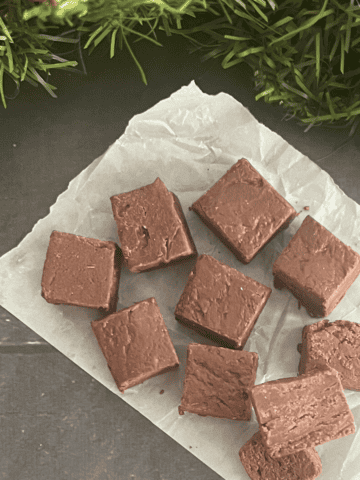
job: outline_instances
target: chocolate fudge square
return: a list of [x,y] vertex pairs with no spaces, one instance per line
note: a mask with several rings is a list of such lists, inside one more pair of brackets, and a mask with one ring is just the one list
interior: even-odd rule
[[271,289],[236,270],[220,262],[211,256],[204,254],[198,257],[196,264],[189,277],[175,310],[175,316],[178,321],[217,342],[222,346],[238,349],[243,348],[251,332],[271,293]]
[[258,363],[258,354],[255,353],[193,343],[188,346],[186,370],[183,391],[179,413],[183,415],[185,411],[204,416],[250,421],[251,417],[251,405],[248,390],[255,382]]
[[116,310],[121,269],[122,257],[121,251],[117,244],[111,241],[103,241],[95,239],[57,231],[52,231],[44,265],[41,285],[42,289],[42,295],[47,302],[54,304],[62,304],[99,309],[105,312],[112,312]]
[[279,289],[286,288],[297,298],[311,316],[316,317],[323,317],[329,315],[343,298],[346,292],[358,276],[360,272],[360,255],[342,242],[324,227],[310,216],[307,216],[294,236],[273,265],[274,286]]
[[262,248],[282,230],[287,227],[296,215],[294,208],[258,173],[246,159],[241,159],[226,172],[224,176],[193,204],[190,209],[195,211],[212,232],[229,248],[238,260],[245,264],[249,263]]
[[112,210],[117,225],[120,242],[126,265],[130,271],[135,272],[149,271],[166,266],[197,255],[197,252],[178,198],[171,192],[169,192],[163,182],[158,178],[151,184],[129,192],[117,195],[111,197]]
[[100,320],[92,321],[92,328],[115,382],[121,393],[127,389],[143,382],[148,379],[176,368],[179,364],[179,360],[155,298],[151,297],[112,314]]
[[256,432],[250,440],[243,445],[239,452],[240,459],[248,475],[251,480],[315,480],[322,472],[322,466],[320,457],[314,448],[308,448],[292,454],[274,460],[267,452],[262,441],[260,432]]
[[250,395],[259,425],[263,443],[270,456],[276,458],[295,453],[353,433],[355,432],[354,418],[347,403],[342,387],[339,374],[334,369],[320,365],[317,369],[303,375],[271,381],[252,387]]
[[343,388],[360,391],[360,324],[354,322],[343,320],[338,320],[330,323],[326,318],[312,325],[304,327],[302,333],[302,343],[298,346],[301,356],[299,367],[299,374],[307,373],[313,368],[319,365],[327,365],[333,368],[339,373]]

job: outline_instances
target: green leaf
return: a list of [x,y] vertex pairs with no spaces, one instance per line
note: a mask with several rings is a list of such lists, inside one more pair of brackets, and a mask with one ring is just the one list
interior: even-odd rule
[[288,16],[283,19],[279,20],[279,21],[272,25],[271,26],[272,29],[275,30],[284,25],[293,20],[293,17],[289,16]]
[[295,88],[291,87],[291,86],[284,82],[282,82],[282,86],[292,92],[308,100],[308,95]]
[[334,110],[334,109],[329,92],[326,92],[325,94],[331,115],[334,120],[336,118],[336,114]]
[[249,2],[260,16],[268,23],[268,18],[256,4],[254,1],[250,0],[248,0]]
[[90,36],[86,44],[85,43],[84,49],[88,48],[88,47],[94,38],[102,31],[104,27],[101,24]]
[[150,37],[132,29],[127,27],[128,26],[123,25],[122,28],[122,29],[128,31],[126,32],[132,33],[136,35],[153,43],[158,46],[162,46],[162,44],[157,41],[151,37]]
[[272,59],[266,55],[266,54],[265,52],[263,56],[266,62],[269,66],[270,67],[274,70],[276,70],[276,65]]
[[316,35],[315,39],[316,51],[316,75],[317,83],[319,83],[320,75],[320,46],[321,34],[319,31]]
[[302,31],[308,29],[322,19],[334,12],[334,11],[335,10],[331,9],[325,11],[326,5],[327,7],[328,0],[325,0],[324,4],[319,14],[303,23],[302,26],[283,36],[275,40],[270,43],[270,46],[278,42],[287,40],[291,38]]
[[332,61],[332,60],[339,45],[340,40],[340,36],[341,35],[337,36],[334,44],[330,54],[329,60]]
[[346,28],[345,44],[344,48],[347,53],[349,52],[350,42],[351,33],[352,23],[352,18],[349,14]]
[[242,52],[237,54],[238,59],[239,58],[243,58],[249,55],[264,51],[264,47],[262,46],[260,47],[256,47],[250,48]]
[[51,69],[56,68],[73,67],[77,66],[79,62],[75,61],[66,61],[68,62],[64,62],[52,64],[47,64],[43,66],[43,68],[45,71]]
[[306,87],[302,80],[299,76],[295,75],[295,77],[294,77],[296,82],[305,93],[307,95],[311,98],[316,101],[318,101],[314,94]]
[[28,63],[28,58],[26,54],[25,56],[25,65],[23,71],[21,75],[21,81],[23,81],[27,73]]
[[262,92],[255,96],[255,99],[256,101],[263,97],[267,95],[269,95],[275,90],[272,86],[272,88],[270,88]]
[[8,58],[9,65],[9,69],[10,73],[12,72],[14,67],[13,60],[12,51],[8,39],[5,40],[6,50],[6,54]]
[[224,38],[229,40],[242,41],[250,40],[250,38],[248,37],[241,37],[229,35],[224,35]]
[[133,52],[126,38],[126,36],[122,31],[122,36],[127,47],[129,51],[129,52],[138,68],[140,72],[142,80],[147,86],[147,82],[145,74],[139,62]]
[[11,36],[9,31],[3,20],[1,16],[0,17],[0,28],[2,28],[3,32],[10,42],[10,43],[14,43],[14,41]]
[[59,42],[68,43],[72,43],[74,44],[79,42],[79,39],[75,39],[62,37],[58,36],[53,36],[45,34],[39,34],[38,37],[42,39],[45,39]]
[[0,92],[2,100],[5,109],[7,106],[4,94],[3,85],[3,81],[4,65],[3,61],[0,61]]
[[57,98],[56,94],[51,90],[57,88],[53,86],[44,81],[40,75],[38,73],[33,67],[29,67],[30,72],[31,72],[33,77],[44,87],[53,98]]
[[94,42],[94,46],[96,46],[112,31],[112,27],[110,26],[108,26],[96,39]]
[[110,58],[113,58],[115,53],[115,41],[117,33],[119,29],[119,27],[112,32],[111,42],[110,53]]

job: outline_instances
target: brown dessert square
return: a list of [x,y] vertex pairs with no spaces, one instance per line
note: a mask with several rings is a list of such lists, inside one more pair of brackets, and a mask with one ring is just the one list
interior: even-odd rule
[[234,165],[203,195],[191,206],[189,210],[194,210],[213,233],[219,237],[222,241],[232,252],[238,260],[245,264],[249,263],[259,251],[283,229],[287,227],[296,215],[296,211],[252,166],[246,159],[241,159]]
[[243,348],[251,332],[271,293],[271,289],[248,277],[208,255],[201,255],[197,260],[195,267],[189,277],[175,310],[176,319],[187,326],[227,347],[239,349]]
[[115,242],[99,240],[62,232],[52,231],[44,265],[41,285],[42,289],[42,295],[47,302],[54,304],[63,304],[100,309],[106,312],[111,312],[116,310],[118,299],[118,290],[120,277],[122,257],[120,249]]
[[169,192],[163,182],[158,178],[151,184],[129,192],[110,197],[114,217],[117,224],[119,238],[126,265],[131,272],[139,272],[148,271],[163,267],[197,255],[197,252],[178,198],[171,192]]
[[299,344],[298,349],[301,353],[301,357],[299,365],[299,374],[307,373],[313,368],[319,365],[327,365],[333,368],[339,373],[343,388],[360,391],[360,324],[344,320],[338,320],[331,323],[326,318],[312,325],[304,327],[302,333],[302,344]]
[[307,216],[294,236],[273,265],[274,286],[279,289],[286,287],[304,306],[310,315],[316,317],[323,317],[329,315],[341,300],[360,272],[360,255],[342,242],[310,216]]
[[351,434],[355,432],[354,418],[347,403],[342,387],[339,375],[334,369],[320,365],[317,369],[303,375],[271,381],[252,387],[250,395],[257,418],[264,445],[270,455],[275,458],[291,454]]
[[315,480],[322,472],[322,466],[320,457],[314,448],[308,448],[295,453],[274,460],[267,452],[263,444],[260,432],[256,432],[250,440],[243,445],[239,452],[240,459],[245,469],[251,480]]
[[122,393],[127,389],[141,383],[150,378],[176,368],[179,364],[179,360],[155,298],[152,297],[121,310],[100,320],[93,321],[91,325],[100,347],[106,359],[109,368],[118,388]]
[[249,397],[248,390],[255,382],[258,363],[258,354],[246,351],[232,350],[225,348],[192,343],[188,346],[186,370],[183,391],[179,413],[183,415],[185,411],[204,416],[250,421],[251,417],[251,402]]

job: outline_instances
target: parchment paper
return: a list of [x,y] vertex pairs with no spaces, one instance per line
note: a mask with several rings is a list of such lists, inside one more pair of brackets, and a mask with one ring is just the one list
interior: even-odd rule
[[[185,368],[187,344],[192,341],[211,343],[179,324],[174,320],[174,310],[195,260],[149,273],[133,274],[123,268],[120,284],[118,310],[152,296],[156,298],[181,362],[177,371],[158,376],[121,394],[117,389],[91,329],[90,320],[100,317],[98,313],[89,309],[48,304],[41,296],[41,276],[50,234],[54,229],[84,236],[119,242],[111,208],[110,196],[135,189],[153,182],[159,176],[169,189],[179,197],[199,254],[207,253],[273,289],[271,296],[244,348],[260,354],[256,383],[296,375],[300,356],[296,349],[304,326],[315,322],[288,292],[274,290],[272,282],[271,266],[308,213],[353,249],[360,252],[360,207],[336,186],[330,176],[276,134],[260,123],[234,98],[224,93],[213,96],[205,94],[192,82],[147,111],[133,117],[123,135],[69,184],[68,189],[58,197],[48,216],[40,221],[19,245],[0,259],[0,299],[1,305],[113,392],[144,415],[225,479],[232,480],[249,479],[238,457],[239,448],[259,429],[254,412],[250,423],[203,417],[187,413],[183,417],[178,414]],[[279,235],[247,266],[242,265],[203,224],[188,207],[219,179],[241,157],[247,158],[260,173],[301,213],[286,231]],[[360,392],[344,390],[355,419],[357,433],[317,447],[323,466],[322,480],[360,480]],[[332,320],[343,319],[359,322],[360,306],[360,278],[357,279],[339,305],[328,318]],[[303,210],[304,205],[310,207],[309,212]]]

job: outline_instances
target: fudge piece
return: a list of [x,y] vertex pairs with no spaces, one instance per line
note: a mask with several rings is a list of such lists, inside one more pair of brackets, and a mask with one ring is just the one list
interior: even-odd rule
[[191,206],[189,210],[194,210],[213,233],[219,237],[222,241],[232,252],[238,260],[245,264],[249,263],[254,257],[275,235],[288,226],[296,215],[296,211],[251,165],[246,159],[241,159],[226,172],[224,176]]
[[208,255],[200,255],[195,266],[189,277],[175,310],[176,319],[187,326],[227,347],[239,349],[243,348],[253,328],[271,293],[271,289],[248,277]]
[[117,225],[120,242],[126,265],[131,272],[139,272],[148,271],[163,267],[197,255],[197,252],[178,198],[171,192],[169,192],[163,182],[158,178],[151,184],[129,192],[117,195],[111,197],[112,210]]
[[343,297],[360,272],[360,255],[347,246],[310,216],[307,216],[294,236],[273,265],[274,287],[280,289],[286,287],[305,307],[308,313],[314,317],[324,317],[331,313]]
[[300,376],[271,381],[250,388],[250,395],[257,418],[264,445],[270,455],[276,458],[295,453],[306,448],[322,444],[331,440],[351,434],[355,432],[354,418],[350,410],[345,397],[338,372],[331,368],[320,365],[318,368]]
[[188,345],[186,369],[183,392],[178,413],[182,414],[186,411],[200,415],[237,420],[250,420],[252,407],[248,393],[248,389],[254,385],[258,363],[258,354],[255,353],[193,343]]
[[315,480],[322,472],[322,466],[320,458],[318,454],[314,448],[307,448],[296,453],[285,456],[275,460],[267,453],[262,441],[260,432],[256,432],[251,439],[243,445],[239,452],[240,459],[251,480]]
[[150,378],[176,368],[179,364],[179,360],[155,298],[151,297],[110,315],[102,319],[93,321],[91,325],[100,347],[105,357],[112,375],[121,394],[127,389],[141,383]]
[[343,388],[360,391],[360,324],[344,320],[338,320],[331,323],[326,318],[312,325],[304,327],[302,333],[302,344],[298,345],[301,355],[299,366],[299,374],[306,373],[321,364],[329,366],[337,370],[340,376]]
[[102,241],[94,239],[57,231],[52,231],[44,265],[41,285],[43,289],[41,293],[47,302],[54,304],[63,304],[100,309],[105,312],[112,312],[116,310],[121,269],[122,257],[121,251],[117,244],[111,241]]

